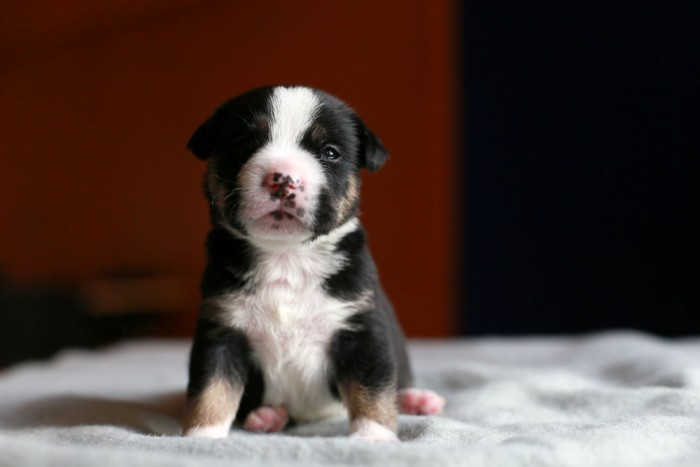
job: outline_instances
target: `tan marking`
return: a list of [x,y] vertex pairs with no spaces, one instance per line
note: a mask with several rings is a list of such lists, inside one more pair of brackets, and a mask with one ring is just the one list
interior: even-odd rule
[[241,387],[236,387],[231,383],[221,378],[215,378],[199,395],[188,401],[183,426],[183,432],[185,433],[194,428],[203,428],[222,425],[227,423],[231,424],[235,418],[243,391]]
[[364,419],[374,421],[395,432],[397,431],[397,419],[398,413],[396,392],[392,384],[389,389],[385,389],[378,392],[372,391],[356,382],[356,381],[340,384],[340,393],[347,407],[351,425],[354,426],[356,422]]
[[271,123],[269,117],[263,114],[259,114],[255,116],[253,124],[258,131],[265,134],[269,133]]
[[310,136],[312,141],[317,144],[325,139],[326,133],[327,133],[325,129],[322,125],[316,123],[311,126],[310,132]]
[[356,175],[352,175],[348,181],[348,186],[344,195],[339,204],[338,217],[338,222],[341,222],[347,218],[358,199],[359,195],[359,183]]

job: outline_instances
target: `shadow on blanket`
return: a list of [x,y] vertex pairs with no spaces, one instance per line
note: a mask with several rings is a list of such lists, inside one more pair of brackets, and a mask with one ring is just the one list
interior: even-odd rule
[[[181,421],[185,400],[184,393],[169,393],[141,401],[108,399],[83,396],[60,396],[47,398],[22,405],[3,417],[3,426],[7,428],[23,429],[98,426],[120,427],[140,434],[162,436],[181,436]],[[288,435],[304,437],[346,437],[349,428],[347,418],[337,417],[300,425],[292,425],[283,431]],[[400,429],[400,437],[406,441],[418,436],[416,425]],[[232,429],[243,431],[239,426]]]
[[143,434],[173,436],[180,434],[180,419],[184,405],[185,397],[183,393],[169,393],[139,402],[82,396],[60,396],[48,398],[23,405],[4,417],[3,425],[21,429],[47,427],[67,427],[93,425],[106,425],[123,427]]

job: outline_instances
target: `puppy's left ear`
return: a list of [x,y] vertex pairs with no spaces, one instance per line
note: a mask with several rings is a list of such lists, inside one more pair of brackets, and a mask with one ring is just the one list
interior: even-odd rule
[[206,121],[199,126],[190,139],[187,146],[190,151],[195,154],[197,158],[204,160],[208,159],[216,143],[219,136],[219,131],[221,116],[221,110],[217,109]]
[[359,117],[355,117],[355,121],[358,134],[360,141],[360,153],[361,167],[366,168],[372,172],[379,170],[384,164],[388,157],[388,153],[383,144],[376,135],[369,130],[365,124],[361,121]]

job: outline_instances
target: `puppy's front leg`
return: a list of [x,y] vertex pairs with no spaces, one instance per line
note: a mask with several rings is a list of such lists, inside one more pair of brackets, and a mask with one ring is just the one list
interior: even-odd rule
[[247,378],[247,362],[250,352],[247,340],[243,333],[202,320],[198,324],[191,352],[186,412],[182,430],[185,436],[216,438],[223,438],[227,436],[237,413]]
[[339,392],[347,408],[350,421],[350,437],[375,441],[398,441],[397,435],[396,368],[395,357],[381,323],[364,321],[357,329],[340,331],[334,338],[332,352]]
[[348,381],[340,384],[341,393],[344,401],[347,406],[350,420],[350,437],[360,439],[375,441],[394,442],[399,440],[396,435],[397,425],[396,392],[390,388],[380,389],[372,389],[355,381]]

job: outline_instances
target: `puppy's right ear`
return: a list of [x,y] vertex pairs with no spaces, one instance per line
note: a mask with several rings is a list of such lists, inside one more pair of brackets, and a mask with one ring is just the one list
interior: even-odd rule
[[205,160],[209,158],[219,136],[219,130],[221,117],[220,114],[220,110],[216,110],[212,116],[199,126],[190,139],[187,145],[188,149],[200,159]]
[[388,153],[385,147],[381,141],[364,123],[358,116],[354,117],[356,128],[358,132],[361,145],[361,167],[365,167],[371,172],[375,172],[383,166],[388,157]]

